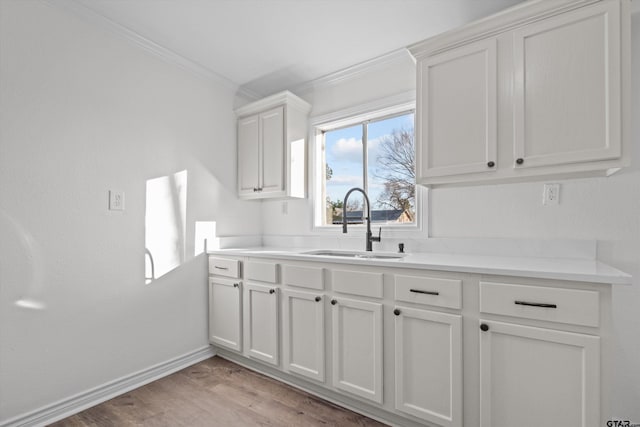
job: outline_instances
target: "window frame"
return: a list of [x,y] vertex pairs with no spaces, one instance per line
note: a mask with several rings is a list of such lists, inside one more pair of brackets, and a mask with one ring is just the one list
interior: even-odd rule
[[[310,121],[311,136],[310,163],[310,201],[313,212],[310,225],[313,232],[321,233],[342,234],[342,228],[338,225],[323,224],[325,205],[323,187],[324,170],[323,141],[325,132],[368,122],[373,122],[412,112],[416,111],[415,93],[409,92],[398,96],[383,99],[367,104],[314,117]],[[413,236],[426,237],[427,233],[425,220],[428,203],[428,189],[416,183],[415,220],[412,224],[372,224],[373,228],[381,227],[387,236],[394,237],[403,237],[409,233]],[[348,227],[357,230],[366,228],[366,224],[355,224]],[[416,157],[416,166],[419,161]]]

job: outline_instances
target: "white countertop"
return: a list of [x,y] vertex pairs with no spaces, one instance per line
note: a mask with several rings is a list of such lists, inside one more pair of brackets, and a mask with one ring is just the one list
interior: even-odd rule
[[[262,247],[215,250],[209,250],[207,254],[307,261],[328,262],[332,263],[362,265],[395,267],[498,275],[502,275],[611,284],[632,284],[632,276],[597,260],[589,259],[522,257],[496,256],[490,255],[431,253],[407,253],[405,257],[398,259],[369,259],[305,254],[304,252],[317,251],[319,248],[293,249]],[[373,251],[373,254],[387,255],[393,253]]]

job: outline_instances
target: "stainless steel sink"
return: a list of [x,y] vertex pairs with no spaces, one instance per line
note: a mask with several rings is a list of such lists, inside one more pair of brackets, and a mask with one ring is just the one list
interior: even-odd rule
[[350,258],[364,259],[387,260],[398,260],[403,258],[406,254],[379,253],[371,252],[351,251],[329,250],[316,250],[312,251],[304,252],[302,254],[318,256],[341,257]]

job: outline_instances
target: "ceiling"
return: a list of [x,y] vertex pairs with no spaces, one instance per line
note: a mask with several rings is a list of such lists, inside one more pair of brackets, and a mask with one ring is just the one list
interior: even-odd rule
[[262,96],[293,87],[387,54],[429,37],[499,11],[523,0],[127,0],[74,0],[80,5],[140,36],[222,77],[247,92]]

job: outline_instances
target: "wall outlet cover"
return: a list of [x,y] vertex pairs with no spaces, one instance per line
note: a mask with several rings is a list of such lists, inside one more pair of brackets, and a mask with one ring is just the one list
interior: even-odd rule
[[552,184],[544,184],[543,197],[543,205],[550,206],[556,206],[559,204],[560,190],[560,184],[554,183]]
[[109,210],[116,211],[124,211],[124,202],[125,202],[124,198],[125,196],[123,191],[109,190]]

